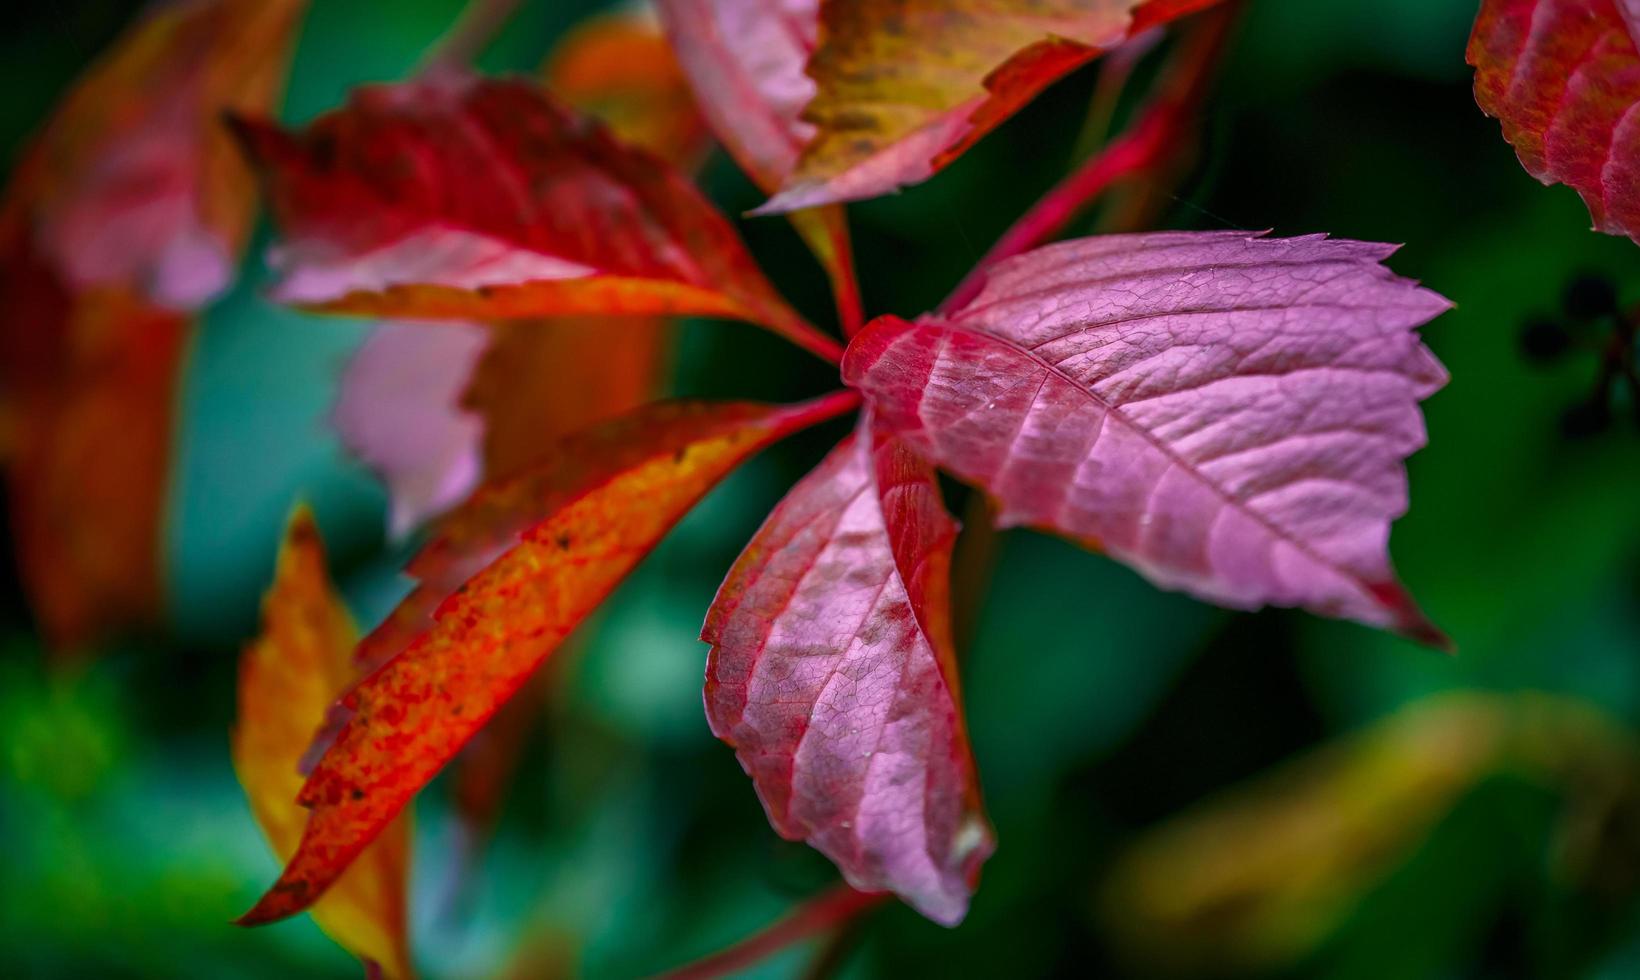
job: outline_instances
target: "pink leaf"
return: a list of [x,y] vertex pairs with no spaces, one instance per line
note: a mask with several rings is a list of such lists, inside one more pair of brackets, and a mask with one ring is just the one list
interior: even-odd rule
[[721,587],[701,636],[713,645],[706,680],[706,708],[714,733],[735,747],[779,834],[807,841],[836,862],[851,885],[863,891],[892,890],[936,922],[953,925],[963,919],[979,866],[993,850],[993,835],[983,815],[960,708],[949,628],[949,563],[955,526],[943,509],[931,467],[864,422],[859,433],[847,439],[785,497],[748,546]]
[[1445,643],[1394,577],[1387,551],[1389,525],[1408,505],[1403,459],[1426,441],[1417,402],[1445,384],[1445,372],[1413,331],[1450,304],[1380,265],[1393,246],[1311,237],[1282,240],[1219,232],[1105,236],[1049,246],[996,265],[980,295],[961,309],[915,322],[884,316],[855,339],[844,361],[844,379],[863,390],[879,419],[926,457],[998,498],[1002,524],[1047,528],[1101,548],[1160,585],[1233,607],[1293,606],[1391,628],[1435,645]]
[[476,485],[482,470],[483,420],[460,405],[473,371],[488,342],[488,334],[480,325],[390,322],[378,325],[348,363],[331,419],[344,445],[379,476],[389,489],[389,531],[397,538],[460,502]]

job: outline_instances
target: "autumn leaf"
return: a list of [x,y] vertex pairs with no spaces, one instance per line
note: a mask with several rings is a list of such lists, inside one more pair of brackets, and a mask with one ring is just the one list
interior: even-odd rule
[[240,923],[258,924],[289,916],[313,903],[416,793],[522,685],[573,628],[592,611],[688,509],[741,461],[778,438],[854,407],[856,397],[842,393],[790,408],[746,404],[662,403],[565,440],[535,469],[484,487],[443,521],[407,570],[420,584],[354,654],[373,671],[341,701],[336,736],[314,768],[298,800],[312,812],[300,846],[278,881]]
[[1403,459],[1426,441],[1418,402],[1443,385],[1447,375],[1414,331],[1450,304],[1380,265],[1394,247],[1314,237],[1280,240],[1220,232],[1104,236],[1045,247],[994,266],[980,295],[959,310],[910,322],[883,316],[853,341],[843,365],[845,380],[863,391],[881,422],[936,464],[990,492],[1000,504],[1000,523],[1055,530],[1132,565],[1154,583],[1239,609],[1284,604],[1395,629],[1427,643],[1446,643],[1395,579],[1386,551],[1390,522],[1408,506]]
[[74,85],[20,165],[7,197],[8,218],[24,224],[35,249],[71,291],[107,286],[127,289],[166,309],[193,310],[227,288],[252,216],[253,180],[218,120],[223,111],[268,113],[278,96],[303,2],[296,0],[217,0],[161,7],[130,30]]
[[[642,405],[657,393],[670,346],[663,320],[655,318],[607,318],[580,316],[484,325],[401,321],[380,324],[351,359],[341,378],[331,421],[347,449],[375,472],[389,489],[389,533],[398,538],[462,500],[484,476],[509,475],[531,462],[561,436]],[[596,18],[575,30],[558,45],[542,70],[548,87],[569,104],[607,124],[615,136],[685,169],[693,169],[706,149],[706,132],[685,79],[655,24],[629,13]]]
[[[72,653],[119,629],[152,624],[163,607],[161,543],[169,472],[177,381],[190,331],[189,317],[158,308],[122,289],[97,289],[69,297],[40,280],[31,289],[56,296],[35,301],[52,309],[46,318],[28,317],[34,302],[8,306],[5,352],[7,448],[11,523],[20,570],[41,629],[55,650]],[[6,275],[29,273],[10,255]]]
[[299,134],[240,118],[234,128],[260,170],[285,239],[272,256],[282,276],[274,295],[283,302],[336,312],[425,319],[500,320],[571,314],[658,314],[718,316],[758,323],[831,360],[837,345],[805,322],[773,291],[729,224],[689,182],[660,159],[616,141],[609,132],[530,84],[439,72],[404,84],[358,89],[348,107],[321,118]]
[[[304,506],[292,513],[280,551],[274,583],[264,598],[262,634],[246,650],[240,662],[238,719],[232,738],[233,763],[258,821],[281,861],[295,853],[308,813],[295,802],[303,782],[296,765],[333,700],[356,679],[349,657],[359,636],[353,621],[335,593],[326,571],[324,549],[311,513]],[[406,882],[409,838],[407,817],[401,817],[368,846],[311,911],[318,924],[340,944],[391,979],[412,976],[406,930]]]
[[1589,208],[1596,230],[1640,240],[1640,73],[1640,3],[1625,0],[1484,0],[1468,45],[1467,60],[1476,69],[1475,94],[1481,109],[1501,122],[1505,138],[1513,145],[1525,170],[1545,184],[1563,183],[1575,189]]
[[654,154],[686,172],[694,170],[709,147],[709,133],[688,81],[669,44],[652,18],[623,11],[586,20],[563,38],[547,60],[542,73],[549,90],[584,113],[604,122],[620,140]]
[[892,890],[933,920],[953,926],[964,917],[979,868],[995,847],[982,807],[961,711],[950,624],[949,571],[956,526],[944,510],[932,468],[864,420],[859,429],[791,490],[754,537],[729,574],[709,613],[701,638],[712,645],[704,694],[712,731],[735,748],[779,834],[808,841],[837,864],[851,886],[862,891]]
[[42,629],[55,649],[75,651],[119,628],[148,624],[158,617],[162,600],[160,544],[178,373],[191,330],[188,314],[227,287],[252,213],[251,177],[217,123],[223,108],[268,112],[277,95],[302,2],[221,1],[166,6],[136,23],[71,89],[20,161],[0,209],[0,343],[5,395],[0,414],[21,573]]
[[[1059,78],[1125,40],[1132,33],[1211,4],[1205,0],[1145,4],[1138,0],[1050,0],[1026,5],[995,0],[834,0],[823,4],[800,4],[806,37],[819,39],[807,62],[808,89],[800,120],[805,126],[797,160],[783,172],[780,189],[757,213],[775,213],[879,196],[928,179]],[[719,8],[737,8],[745,4],[719,0]]]

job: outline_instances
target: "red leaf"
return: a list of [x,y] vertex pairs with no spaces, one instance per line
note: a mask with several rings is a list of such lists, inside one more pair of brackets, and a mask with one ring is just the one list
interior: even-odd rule
[[729,573],[709,613],[701,638],[714,645],[707,668],[706,705],[713,732],[735,747],[779,834],[808,841],[837,864],[850,884],[863,891],[893,890],[933,920],[952,926],[963,919],[979,866],[993,850],[961,715],[949,622],[949,564],[956,527],[944,511],[931,467],[863,421],[861,431],[843,442],[781,501]]
[[1469,43],[1466,57],[1476,70],[1475,95],[1481,109],[1498,120],[1526,170],[1545,184],[1563,183],[1576,189],[1590,210],[1596,230],[1640,240],[1640,60],[1637,45],[1640,4],[1625,0],[1622,11],[1612,0],[1484,0]]
[[254,204],[251,177],[217,121],[223,108],[268,112],[277,95],[302,3],[291,0],[221,0],[168,6],[140,20],[76,82],[19,162],[0,208],[0,397],[0,448],[7,454],[11,523],[18,541],[20,574],[43,631],[57,650],[77,650],[117,629],[152,624],[162,607],[160,541],[178,372],[191,330],[190,313],[228,285]]
[[28,225],[34,246],[70,289],[124,288],[165,308],[184,312],[201,306],[228,286],[250,220],[253,201],[251,178],[218,122],[222,111],[268,112],[282,87],[286,59],[305,2],[301,0],[209,0],[165,7],[139,22],[75,84],[19,167],[8,195],[7,211]]
[[312,904],[397,813],[516,691],[573,628],[598,605],[677,520],[719,480],[752,453],[789,433],[851,408],[855,396],[843,393],[785,409],[745,404],[664,403],[566,440],[537,469],[483,488],[446,520],[408,569],[421,583],[395,612],[362,643],[355,657],[375,669],[340,702],[340,730],[314,768],[298,800],[312,811],[299,849],[276,884],[240,922],[254,925],[289,916]]
[[[161,309],[123,290],[101,289],[70,297],[54,289],[47,271],[36,269],[43,307],[52,307],[45,317],[34,318],[35,303],[24,299],[6,307],[8,327],[4,332],[5,422],[10,516],[20,571],[41,629],[55,650],[73,653],[117,630],[156,623],[163,608],[162,534],[178,376],[191,330],[190,317]],[[26,277],[31,270],[12,255],[4,275]],[[7,289],[6,300],[18,300],[18,292]]]
[[758,323],[825,357],[834,357],[837,345],[803,321],[768,284],[727,221],[683,177],[651,154],[620,144],[604,129],[527,83],[440,74],[404,84],[358,89],[349,107],[321,118],[299,135],[242,118],[235,128],[260,169],[287,240],[273,255],[283,275],[275,295],[284,301],[330,311],[398,317],[471,320],[514,319],[567,314],[691,314],[719,316]]
[[907,322],[885,316],[856,338],[844,360],[844,379],[863,390],[881,422],[941,467],[990,491],[1000,502],[1002,524],[1045,527],[1100,548],[1162,585],[1236,608],[1291,604],[1396,629],[1428,643],[1445,643],[1394,578],[1387,552],[1389,524],[1408,504],[1402,459],[1425,443],[1417,402],[1442,386],[1447,375],[1413,331],[1450,304],[1380,265],[1394,247],[1313,237],[1277,241],[1231,232],[1110,236],[1060,243],[999,263],[978,298],[954,313]]

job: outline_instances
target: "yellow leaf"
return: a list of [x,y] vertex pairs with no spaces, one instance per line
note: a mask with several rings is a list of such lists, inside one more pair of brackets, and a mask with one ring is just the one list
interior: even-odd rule
[[[297,768],[328,708],[356,679],[349,659],[359,636],[356,626],[336,595],[326,571],[324,548],[310,511],[300,506],[289,520],[273,584],[264,597],[262,634],[248,647],[240,662],[238,721],[231,740],[234,765],[258,821],[282,862],[296,851],[309,813],[295,802],[304,781]],[[387,978],[411,977],[405,919],[409,818],[401,816],[362,853],[311,912],[323,930],[360,959],[377,964]]]

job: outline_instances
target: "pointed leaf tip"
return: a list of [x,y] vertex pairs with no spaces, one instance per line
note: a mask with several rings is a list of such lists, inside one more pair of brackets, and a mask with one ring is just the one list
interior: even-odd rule
[[279,879],[241,921],[258,925],[297,913],[325,893],[370,842],[513,694],[698,500],[745,459],[783,436],[851,409],[859,399],[851,392],[842,392],[794,406],[687,402],[659,403],[566,438],[525,472],[486,483],[441,522],[408,570],[420,584],[359,646],[354,657],[369,673],[341,699],[343,723],[299,792],[298,802],[310,810],[300,844]]
[[[247,648],[240,661],[238,714],[231,741],[232,760],[259,824],[279,858],[290,858],[297,850],[309,815],[296,801],[303,784],[296,765],[333,701],[352,683],[355,675],[350,660],[358,632],[328,577],[323,544],[311,511],[300,504],[289,517],[273,581],[264,598],[262,632]],[[408,825],[402,817],[369,845],[312,910],[316,921],[327,934],[388,978],[410,976],[406,918]],[[302,879],[263,898],[236,923],[247,926],[273,921],[310,904],[311,883]]]

